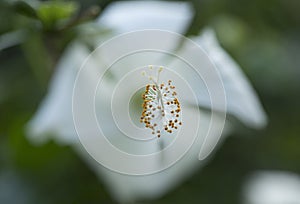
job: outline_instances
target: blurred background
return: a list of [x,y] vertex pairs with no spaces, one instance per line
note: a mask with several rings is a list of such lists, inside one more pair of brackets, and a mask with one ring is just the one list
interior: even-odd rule
[[[277,170],[291,172],[300,175],[300,118],[300,14],[300,1],[296,0],[190,0],[195,12],[192,22],[186,31],[187,36],[196,34],[206,26],[213,27],[222,46],[240,65],[254,86],[269,117],[269,124],[265,129],[258,131],[241,127],[228,137],[205,167],[159,200],[141,202],[145,203],[183,203],[188,199],[190,203],[215,204],[228,204],[243,203],[243,186],[253,172],[260,170]],[[59,146],[53,140],[41,146],[32,145],[25,137],[24,126],[34,114],[46,93],[48,84],[56,64],[67,45],[79,36],[81,26],[97,18],[113,1],[105,0],[83,0],[79,1],[51,1],[41,3],[38,8],[21,1],[0,1],[0,203],[50,203],[114,203],[103,184],[74,152],[67,146]],[[99,34],[104,31],[99,28]]]

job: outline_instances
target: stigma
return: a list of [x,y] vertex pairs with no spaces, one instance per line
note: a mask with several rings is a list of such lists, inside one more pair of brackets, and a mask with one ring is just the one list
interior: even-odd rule
[[[142,105],[143,109],[140,120],[141,123],[144,123],[145,127],[151,130],[153,135],[154,134],[159,137],[164,133],[171,133],[175,131],[182,125],[181,116],[181,108],[180,103],[177,97],[177,93],[175,90],[176,87],[172,84],[172,80],[168,80],[167,82],[159,82],[159,78],[160,74],[163,70],[163,67],[159,67],[156,72],[156,76],[148,75],[145,71],[141,74],[147,77],[151,83],[147,84],[145,88],[145,91],[142,96],[143,100],[143,104]],[[149,71],[154,72],[153,68],[150,64]]]

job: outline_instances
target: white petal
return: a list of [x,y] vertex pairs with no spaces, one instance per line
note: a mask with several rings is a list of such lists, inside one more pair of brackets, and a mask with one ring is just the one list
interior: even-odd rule
[[[267,119],[264,111],[254,90],[246,77],[242,72],[239,66],[225,51],[219,44],[213,31],[209,29],[206,29],[201,36],[192,39],[200,45],[206,51],[208,55],[215,65],[221,76],[224,85],[227,102],[227,112],[235,116],[245,124],[245,125],[256,128],[262,127],[266,125]],[[200,105],[208,107],[210,106],[209,96],[198,95],[200,103]]]
[[188,3],[184,2],[175,2],[153,1],[126,1],[120,2],[112,3],[104,12],[100,17],[99,24],[105,26],[114,30],[119,33],[131,32],[135,30],[152,29],[159,29],[171,31],[179,33],[183,33],[188,26],[193,14],[191,7]]
[[253,175],[250,178],[246,183],[245,188],[244,196],[245,200],[245,204],[284,204],[293,203],[295,204],[300,203],[300,176],[296,174],[290,172],[272,171],[260,171],[262,172],[257,172]]
[[[199,161],[198,158],[199,151],[203,140],[197,139],[186,155],[175,164],[169,168],[158,173],[144,176],[138,176],[126,175],[114,172],[104,167],[91,158],[81,146],[77,146],[75,149],[84,160],[89,164],[91,168],[99,178],[105,181],[105,183],[113,197],[115,199],[121,203],[128,203],[148,199],[155,199],[160,197],[178,185],[198,169],[202,167],[207,161]],[[198,133],[200,137],[204,135],[209,127],[210,115],[204,112],[201,112],[201,119],[199,133]],[[230,129],[227,125],[224,130],[223,135],[227,135]],[[222,123],[222,119],[220,117],[220,121],[215,121]],[[123,163],[124,166],[129,164]]]
[[48,93],[41,103],[40,107],[34,117],[29,123],[27,128],[28,136],[35,142],[43,142],[48,136],[52,136],[56,138],[58,142],[63,143],[71,143],[77,140],[76,133],[73,123],[72,116],[72,94],[73,86],[78,69],[82,62],[87,56],[89,52],[84,46],[78,44],[74,44],[68,48],[62,58],[62,59],[56,68],[56,70],[52,78],[51,83],[48,88]]

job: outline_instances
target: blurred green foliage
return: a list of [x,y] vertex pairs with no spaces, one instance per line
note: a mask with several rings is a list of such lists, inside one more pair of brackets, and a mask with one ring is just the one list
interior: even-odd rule
[[[262,131],[246,130],[243,126],[226,140],[206,167],[160,200],[146,203],[185,203],[217,203],[228,204],[241,203],[241,187],[248,175],[256,169],[272,169],[289,170],[300,174],[300,151],[298,146],[300,142],[299,110],[300,98],[300,37],[300,0],[190,0],[196,13],[186,35],[196,34],[206,25],[214,28],[222,45],[241,66],[254,85],[269,116],[269,126]],[[0,1],[0,203],[113,203],[103,185],[69,147],[63,147],[51,142],[42,146],[35,146],[28,142],[24,134],[24,126],[36,110],[47,89],[47,85],[58,59],[68,43],[79,36],[78,27],[94,19],[111,1],[51,1],[34,4],[25,3],[25,1],[14,2]]]

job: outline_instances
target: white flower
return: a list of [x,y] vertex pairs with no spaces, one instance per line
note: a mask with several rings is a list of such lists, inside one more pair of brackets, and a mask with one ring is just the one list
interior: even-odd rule
[[[72,107],[72,95],[75,79],[80,66],[89,54],[89,50],[81,42],[74,42],[65,52],[58,65],[49,88],[49,92],[41,104],[39,109],[29,124],[28,129],[29,138],[34,142],[44,142],[50,137],[55,138],[57,142],[61,144],[72,145],[78,153],[91,167],[99,177],[105,181],[113,197],[121,202],[129,202],[141,199],[149,199],[159,197],[178,184],[194,171],[204,164],[204,161],[198,161],[199,150],[204,141],[198,138],[184,157],[171,167],[158,173],[144,176],[132,176],[116,173],[98,164],[82,147],[78,139],[73,122]],[[191,19],[192,11],[188,4],[184,3],[149,1],[135,2],[121,2],[112,4],[98,20],[99,24],[113,29],[116,34],[141,29],[162,29],[182,33]],[[204,48],[216,66],[223,80],[227,101],[227,112],[251,127],[262,127],[266,122],[266,117],[255,93],[238,66],[219,45],[213,31],[207,28],[201,35],[191,38]],[[106,64],[105,57],[100,55],[91,57],[88,64],[90,68],[81,81],[83,89],[79,98],[84,105],[86,96],[86,90],[90,90],[97,79],[98,68]],[[204,93],[197,95],[200,107],[210,107],[209,97],[205,91],[206,87],[198,81],[191,79],[190,82],[193,87],[197,87],[197,93]],[[201,110],[201,120],[198,135],[204,135],[209,128],[210,114]],[[205,148],[210,149],[217,141],[219,136],[216,132],[207,139]],[[110,85],[113,81],[106,80],[104,84],[108,88],[104,89],[103,98],[113,91]],[[156,147],[153,143],[147,147],[133,146],[128,147],[133,150],[144,149],[149,150]],[[191,56],[196,55],[187,47],[183,46],[179,52]],[[223,136],[227,135],[231,129],[229,123],[226,123]],[[110,36],[100,36],[96,43],[105,41]],[[198,111],[198,103],[188,109]],[[87,127],[86,132],[91,135],[97,134]],[[216,117],[216,123],[222,124],[222,118]],[[180,72],[182,76],[189,78],[188,73]],[[113,73],[117,79],[122,78],[117,73]],[[106,124],[106,129],[112,129],[110,124]],[[168,111],[176,110],[177,105]],[[147,109],[152,104],[146,103]],[[150,121],[151,127],[156,122]],[[169,66],[175,66],[175,61]],[[148,92],[145,97],[151,97]],[[111,104],[101,104],[106,107]],[[190,100],[182,96],[185,101]],[[155,134],[159,130],[155,128]],[[221,106],[216,108],[222,110]],[[164,140],[165,136],[160,138]]]
[[278,171],[258,171],[253,174],[246,183],[244,190],[244,194],[245,204],[286,204],[290,203],[296,204],[300,203],[300,176],[296,174],[290,172]]

